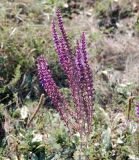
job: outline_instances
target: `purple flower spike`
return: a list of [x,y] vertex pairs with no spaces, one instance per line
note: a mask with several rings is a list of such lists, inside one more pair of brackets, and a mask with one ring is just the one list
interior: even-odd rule
[[92,73],[88,63],[87,54],[86,48],[86,44],[85,33],[83,32],[81,39],[81,48],[83,60],[82,59],[83,63],[82,61],[84,68],[84,70],[82,71],[84,75],[85,83],[84,81],[85,88],[84,92],[86,93],[86,98],[87,102],[86,104],[87,106],[86,113],[87,111],[86,115],[87,113],[88,128],[89,132],[90,132],[92,128],[92,127],[91,123],[92,125],[93,112],[92,107],[93,109],[94,98],[94,94],[93,79]]
[[57,35],[55,23],[56,22],[52,21],[52,31],[53,39],[55,47],[55,48],[59,56],[60,56],[60,47],[58,33]]
[[70,116],[74,118],[75,118],[75,114],[73,113],[72,112],[69,107],[66,101],[59,91],[59,89],[53,79],[50,71],[48,67],[48,64],[45,58],[42,55],[37,58],[38,73],[40,81],[43,87],[47,93],[50,98],[51,98],[52,102],[56,108],[57,110],[60,114],[61,118],[65,123],[68,127],[70,124],[73,128],[75,126],[69,121],[69,117],[67,115],[67,111],[68,111]]
[[70,58],[72,57],[72,53],[69,42],[68,37],[64,28],[63,22],[61,14],[61,11],[58,9],[56,12],[57,17],[58,21],[58,25],[61,33],[66,47],[69,54]]
[[138,121],[139,123],[139,102],[136,107],[136,113]]
[[[51,98],[52,102],[56,108],[60,115],[62,120],[64,121],[70,132],[72,132],[74,128],[75,129],[79,132],[81,136],[86,134],[88,135],[92,130],[93,107],[94,103],[94,95],[93,76],[91,70],[89,66],[87,57],[86,44],[85,33],[82,34],[81,39],[77,44],[76,48],[76,52],[75,54],[73,53],[69,42],[68,37],[64,28],[63,22],[60,10],[58,9],[56,13],[57,18],[58,22],[58,27],[60,32],[57,32],[55,23],[53,20],[52,25],[52,34],[55,48],[58,55],[59,60],[61,67],[67,76],[69,87],[71,91],[72,99],[73,103],[69,103],[66,100],[59,90],[58,86],[56,84],[53,79],[46,60],[43,56],[38,57],[37,61],[38,71],[39,78],[42,85],[45,90],[50,98]],[[72,104],[72,108],[71,109],[71,104]]]

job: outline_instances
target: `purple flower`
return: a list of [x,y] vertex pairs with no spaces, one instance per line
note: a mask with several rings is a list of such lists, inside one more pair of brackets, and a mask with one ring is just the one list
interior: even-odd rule
[[57,17],[58,21],[59,28],[62,35],[63,39],[65,43],[65,45],[69,54],[69,56],[73,56],[71,55],[72,53],[69,42],[68,37],[64,28],[63,22],[60,10],[58,9],[56,12]]
[[51,98],[52,102],[56,108],[65,124],[69,129],[71,132],[73,128],[77,130],[81,135],[86,133],[88,134],[91,132],[92,128],[93,108],[94,100],[93,77],[91,70],[88,63],[87,53],[86,48],[86,44],[85,33],[82,34],[81,39],[77,44],[76,48],[76,52],[74,55],[73,53],[65,30],[64,27],[60,10],[57,10],[56,14],[57,16],[58,21],[58,25],[60,33],[56,31],[56,26],[54,20],[52,23],[52,32],[54,44],[56,51],[58,55],[60,64],[63,70],[67,76],[69,87],[71,91],[73,103],[74,103],[74,108],[70,109],[70,103],[67,102],[64,97],[59,90],[58,86],[56,84],[53,79],[46,60],[43,56],[38,57],[37,61],[38,71],[39,78],[42,85],[45,90],[50,98]]
[[86,115],[87,113],[88,128],[89,126],[88,130],[91,131],[92,122],[93,114],[92,116],[93,111],[92,108],[94,101],[94,95],[93,82],[93,78],[91,70],[89,66],[87,57],[86,44],[85,33],[83,33],[81,39],[81,49],[83,58],[84,70],[83,70],[85,82],[85,90],[84,92],[86,93],[87,107],[87,112]]
[[139,102],[136,106],[136,113],[138,121],[139,121]]
[[73,117],[74,118],[75,118],[75,114],[73,113],[72,112],[69,107],[68,104],[62,95],[59,91],[59,89],[55,82],[54,81],[52,77],[52,75],[48,67],[48,64],[45,58],[42,55],[37,58],[38,73],[40,81],[43,87],[47,93],[50,98],[51,98],[52,102],[56,108],[57,110],[60,114],[61,118],[65,123],[68,127],[70,123],[70,125],[74,126],[73,125],[69,120],[69,116],[67,116],[67,110],[69,114],[69,115]]

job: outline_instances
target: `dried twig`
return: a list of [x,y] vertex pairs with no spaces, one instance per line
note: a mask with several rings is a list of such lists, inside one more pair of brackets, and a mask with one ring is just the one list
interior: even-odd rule
[[42,94],[39,101],[38,105],[35,110],[30,119],[28,120],[27,125],[29,127],[32,121],[38,112],[44,101],[44,94]]
[[20,155],[18,151],[18,142],[17,140],[15,147],[15,149],[17,160],[21,160]]
[[134,96],[130,96],[132,97],[129,97],[128,102],[128,121],[130,118],[130,113],[133,101],[135,97]]

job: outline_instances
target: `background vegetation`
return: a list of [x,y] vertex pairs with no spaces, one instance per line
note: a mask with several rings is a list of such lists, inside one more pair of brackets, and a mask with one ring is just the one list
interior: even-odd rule
[[[1,0],[0,3],[0,93],[0,160],[66,160],[79,159],[80,154],[82,160],[86,157],[91,160],[139,160],[139,132],[137,120],[135,113],[135,105],[139,100],[139,14],[139,1],[137,0],[50,0]],[[68,87],[66,78],[58,63],[57,55],[53,45],[50,26],[52,18],[55,17],[55,12],[58,7],[61,9],[64,19],[65,27],[69,34],[73,49],[78,38],[82,31],[86,31],[88,44],[89,62],[94,75],[95,97],[95,109],[93,123],[93,130],[88,141],[88,147],[84,148],[84,152],[80,152],[80,141],[78,132],[71,136],[69,134],[47,95],[41,87],[37,77],[36,59],[38,55],[42,54],[46,56],[48,60],[51,71],[52,70],[55,81],[70,102],[70,93]],[[41,105],[39,106],[39,99],[44,92],[45,97]],[[41,107],[31,122],[30,120],[35,111],[39,107]]]

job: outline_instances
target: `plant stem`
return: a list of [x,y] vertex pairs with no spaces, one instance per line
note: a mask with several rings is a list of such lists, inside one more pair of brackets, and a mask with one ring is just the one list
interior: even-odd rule
[[130,113],[133,101],[135,97],[134,96],[130,96],[132,97],[129,97],[128,102],[128,120],[130,120]]
[[39,101],[38,105],[35,110],[30,119],[28,120],[27,125],[29,127],[32,121],[38,112],[42,105],[44,101],[44,94],[42,94]]

